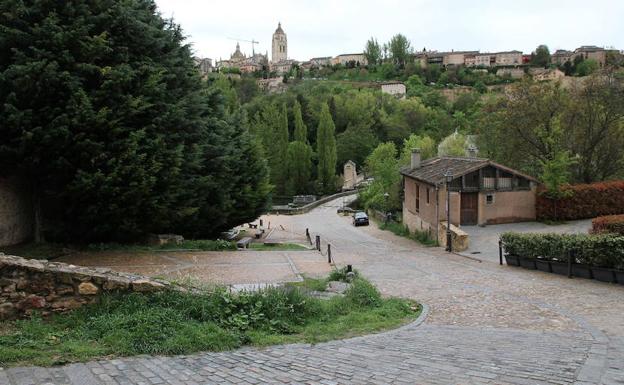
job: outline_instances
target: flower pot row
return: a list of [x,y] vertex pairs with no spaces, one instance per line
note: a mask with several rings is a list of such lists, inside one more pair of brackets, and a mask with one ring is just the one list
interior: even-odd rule
[[[507,254],[505,257],[507,264],[511,266],[519,266],[528,269],[558,274],[567,276],[569,268],[567,262],[530,258]],[[581,264],[572,264],[571,269],[571,275],[575,277],[594,279],[604,282],[617,283],[624,285],[624,271]]]

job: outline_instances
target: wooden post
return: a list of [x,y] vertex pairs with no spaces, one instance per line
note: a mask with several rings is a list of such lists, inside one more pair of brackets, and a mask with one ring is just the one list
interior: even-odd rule
[[503,257],[502,244],[502,240],[499,239],[498,243],[499,247],[499,264],[502,265],[503,265]]
[[327,249],[328,263],[332,264],[331,248],[331,244],[329,244],[327,245]]
[[321,246],[320,235],[316,235],[316,247],[317,251],[321,251]]
[[571,249],[568,253],[568,278],[572,278],[572,269],[573,259],[575,255],[575,253]]

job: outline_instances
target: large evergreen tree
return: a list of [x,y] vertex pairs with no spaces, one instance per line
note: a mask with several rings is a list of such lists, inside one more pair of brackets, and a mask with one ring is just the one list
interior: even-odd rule
[[266,167],[260,158],[255,144],[244,127],[244,118],[226,115],[222,94],[202,85],[181,29],[171,21],[161,18],[152,0],[78,0],[70,2],[26,2],[6,0],[0,4],[0,119],[0,173],[17,173],[30,181],[36,206],[41,209],[48,236],[76,241],[136,240],[148,232],[180,232],[196,236],[211,236],[232,225],[255,218],[264,205]]
[[318,180],[321,192],[326,193],[331,193],[335,192],[336,184],[336,180],[335,175],[337,158],[336,151],[335,126],[333,121],[327,104],[323,104],[320,116],[317,132],[318,173]]
[[308,143],[307,132],[307,127],[303,121],[301,109],[301,105],[299,101],[295,101],[293,108],[294,130],[293,137],[295,141],[299,141],[303,143]]

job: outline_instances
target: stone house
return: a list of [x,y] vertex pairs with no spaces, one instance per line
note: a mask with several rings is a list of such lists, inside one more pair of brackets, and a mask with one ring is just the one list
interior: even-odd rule
[[399,82],[388,82],[381,84],[381,89],[382,93],[390,94],[400,99],[406,99],[406,87],[403,83]]
[[447,212],[447,202],[446,173],[450,172],[453,178],[450,184],[450,214],[451,224],[456,226],[469,225],[483,225],[536,220],[535,206],[537,182],[535,178],[489,160],[473,156],[461,157],[437,157],[421,161],[419,149],[412,152],[410,166],[401,169],[403,180],[403,222],[412,231],[426,231],[431,234],[438,233],[442,222],[446,222]]

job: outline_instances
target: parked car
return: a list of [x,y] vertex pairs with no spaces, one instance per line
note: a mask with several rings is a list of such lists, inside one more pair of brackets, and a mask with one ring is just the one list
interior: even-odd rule
[[367,226],[369,225],[369,220],[368,215],[364,212],[359,211],[361,212],[356,212],[353,216],[353,225],[356,226],[364,225]]

